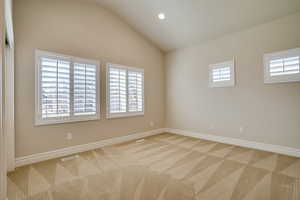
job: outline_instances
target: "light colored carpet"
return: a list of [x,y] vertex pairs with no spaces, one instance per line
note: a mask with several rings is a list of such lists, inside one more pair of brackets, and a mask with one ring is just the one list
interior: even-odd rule
[[184,200],[300,200],[300,159],[282,155],[197,139],[167,133],[146,138],[142,143],[131,142],[99,149],[79,154],[79,158],[70,161],[62,162],[58,159],[51,160],[19,168],[9,174],[8,183],[9,200],[49,200]]

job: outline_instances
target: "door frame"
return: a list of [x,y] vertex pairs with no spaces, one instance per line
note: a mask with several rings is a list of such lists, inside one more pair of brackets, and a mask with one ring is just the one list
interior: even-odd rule
[[12,172],[15,168],[15,129],[14,104],[15,106],[14,97],[14,40],[13,28],[12,9],[12,0],[5,0],[5,25],[6,41],[4,56],[4,94],[3,92],[4,98],[4,117],[3,121],[6,144],[7,162],[7,170]]
[[7,171],[13,171],[15,168],[15,125],[14,106],[15,105],[14,98],[14,49],[13,45],[9,44],[8,43],[5,47],[4,58],[5,62],[4,69],[4,104],[4,117],[3,121],[4,125],[4,130],[6,143],[7,163]]
[[[9,103],[11,98],[14,98],[14,84],[10,85],[14,80],[14,40],[13,33],[12,10],[12,0],[0,0],[0,64],[0,164],[0,200],[7,200],[7,167],[9,162],[10,170],[14,169],[15,161],[15,145],[14,120],[14,102]],[[4,92],[9,90],[13,87],[13,90],[7,93]],[[8,123],[11,118],[14,121]]]
[[4,15],[5,5],[4,0],[0,0],[0,11],[1,9],[0,16],[0,200],[5,200],[7,197],[7,179],[6,177],[7,173],[6,162],[7,164],[6,149],[6,144],[5,137],[3,129],[3,80],[4,60],[5,37],[5,19]]

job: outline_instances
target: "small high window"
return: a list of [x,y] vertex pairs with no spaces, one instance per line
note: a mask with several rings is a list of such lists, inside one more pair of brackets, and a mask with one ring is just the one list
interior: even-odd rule
[[233,60],[231,61],[223,62],[221,63],[213,64],[209,66],[209,87],[233,87],[235,83],[234,70],[234,62]]
[[266,54],[264,56],[264,82],[267,83],[289,82],[291,82],[300,81],[300,48],[295,48],[297,49],[292,49],[284,51]]

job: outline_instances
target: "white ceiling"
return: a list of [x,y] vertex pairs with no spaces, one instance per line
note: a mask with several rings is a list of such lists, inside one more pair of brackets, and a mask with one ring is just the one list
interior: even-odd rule
[[[169,51],[178,48],[201,42],[221,36],[229,33],[238,31],[282,17],[300,11],[300,0],[96,0],[103,6],[117,14],[133,27],[152,41],[161,49],[165,51]],[[162,21],[156,16],[163,11],[166,15],[166,19]]]

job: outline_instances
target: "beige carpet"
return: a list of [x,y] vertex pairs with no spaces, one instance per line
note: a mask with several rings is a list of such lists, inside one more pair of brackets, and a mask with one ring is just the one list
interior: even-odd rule
[[103,148],[79,154],[79,158],[70,161],[62,162],[58,159],[43,162],[19,168],[9,174],[8,183],[9,200],[23,199],[38,200],[137,200],[300,200],[300,159],[292,157],[234,146],[186,137],[166,133],[146,138],[144,142],[140,143],[132,142]]

